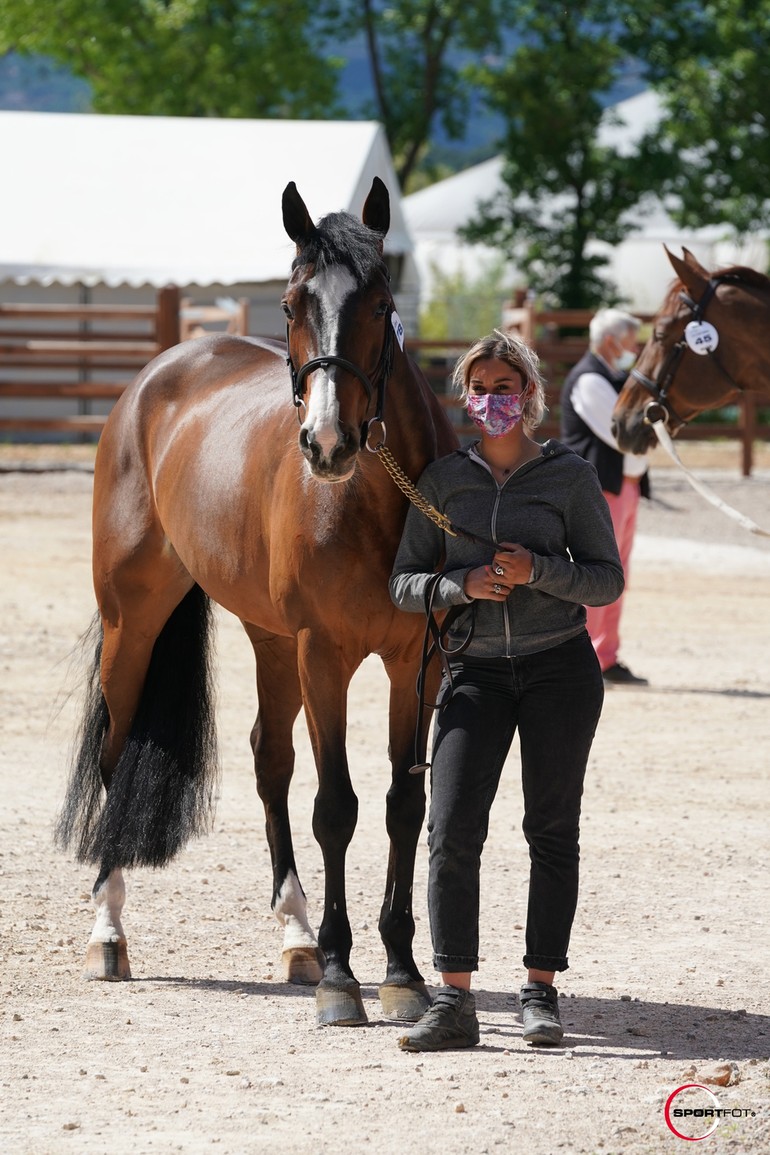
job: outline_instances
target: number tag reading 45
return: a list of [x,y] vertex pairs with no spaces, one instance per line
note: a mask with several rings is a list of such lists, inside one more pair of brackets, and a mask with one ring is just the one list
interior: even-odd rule
[[707,321],[692,321],[685,326],[684,334],[685,340],[688,346],[693,352],[703,355],[713,352],[717,347],[719,342],[719,336],[715,327]]

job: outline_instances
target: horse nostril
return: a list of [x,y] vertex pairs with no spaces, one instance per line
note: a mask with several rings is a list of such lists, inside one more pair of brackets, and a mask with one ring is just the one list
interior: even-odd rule
[[304,455],[318,458],[319,454],[319,448],[315,439],[311,440],[309,431],[304,427],[300,428],[299,441],[300,448]]

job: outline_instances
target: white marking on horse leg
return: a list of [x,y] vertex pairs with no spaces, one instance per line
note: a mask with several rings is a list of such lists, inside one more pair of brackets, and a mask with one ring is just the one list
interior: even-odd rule
[[308,922],[306,912],[306,901],[296,874],[289,872],[284,881],[273,908],[277,919],[284,928],[283,951],[306,947],[317,948],[317,939]]
[[121,915],[125,900],[125,884],[122,869],[114,868],[105,881],[93,894],[93,901],[96,912],[96,920],[88,943],[113,943],[126,940],[121,921]]

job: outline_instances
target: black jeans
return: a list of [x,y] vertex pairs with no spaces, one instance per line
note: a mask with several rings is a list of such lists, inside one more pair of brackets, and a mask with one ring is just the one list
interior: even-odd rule
[[[518,727],[520,740],[524,805],[523,831],[530,851],[530,876],[524,966],[554,972],[568,969],[567,952],[578,892],[580,806],[587,761],[603,703],[603,679],[589,636],[586,632],[558,646],[522,658],[463,658],[452,663],[454,693],[438,711],[434,732],[428,831],[430,852],[428,904],[436,970],[449,973],[477,970],[479,947],[479,891],[481,854],[488,830],[489,815],[505,760]],[[440,692],[447,696],[446,676]]]

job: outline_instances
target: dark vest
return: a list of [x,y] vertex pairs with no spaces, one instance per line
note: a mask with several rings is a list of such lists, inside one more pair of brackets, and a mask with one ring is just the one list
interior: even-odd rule
[[[589,350],[567,375],[561,392],[561,426],[560,439],[562,443],[593,464],[597,471],[602,489],[613,494],[620,494],[623,480],[623,454],[608,445],[595,435],[573,408],[571,396],[576,381],[583,373],[597,373],[608,381],[616,393],[620,392],[628,374],[615,375],[602,360]],[[648,497],[650,491],[648,475],[646,471],[640,480],[641,496]]]

